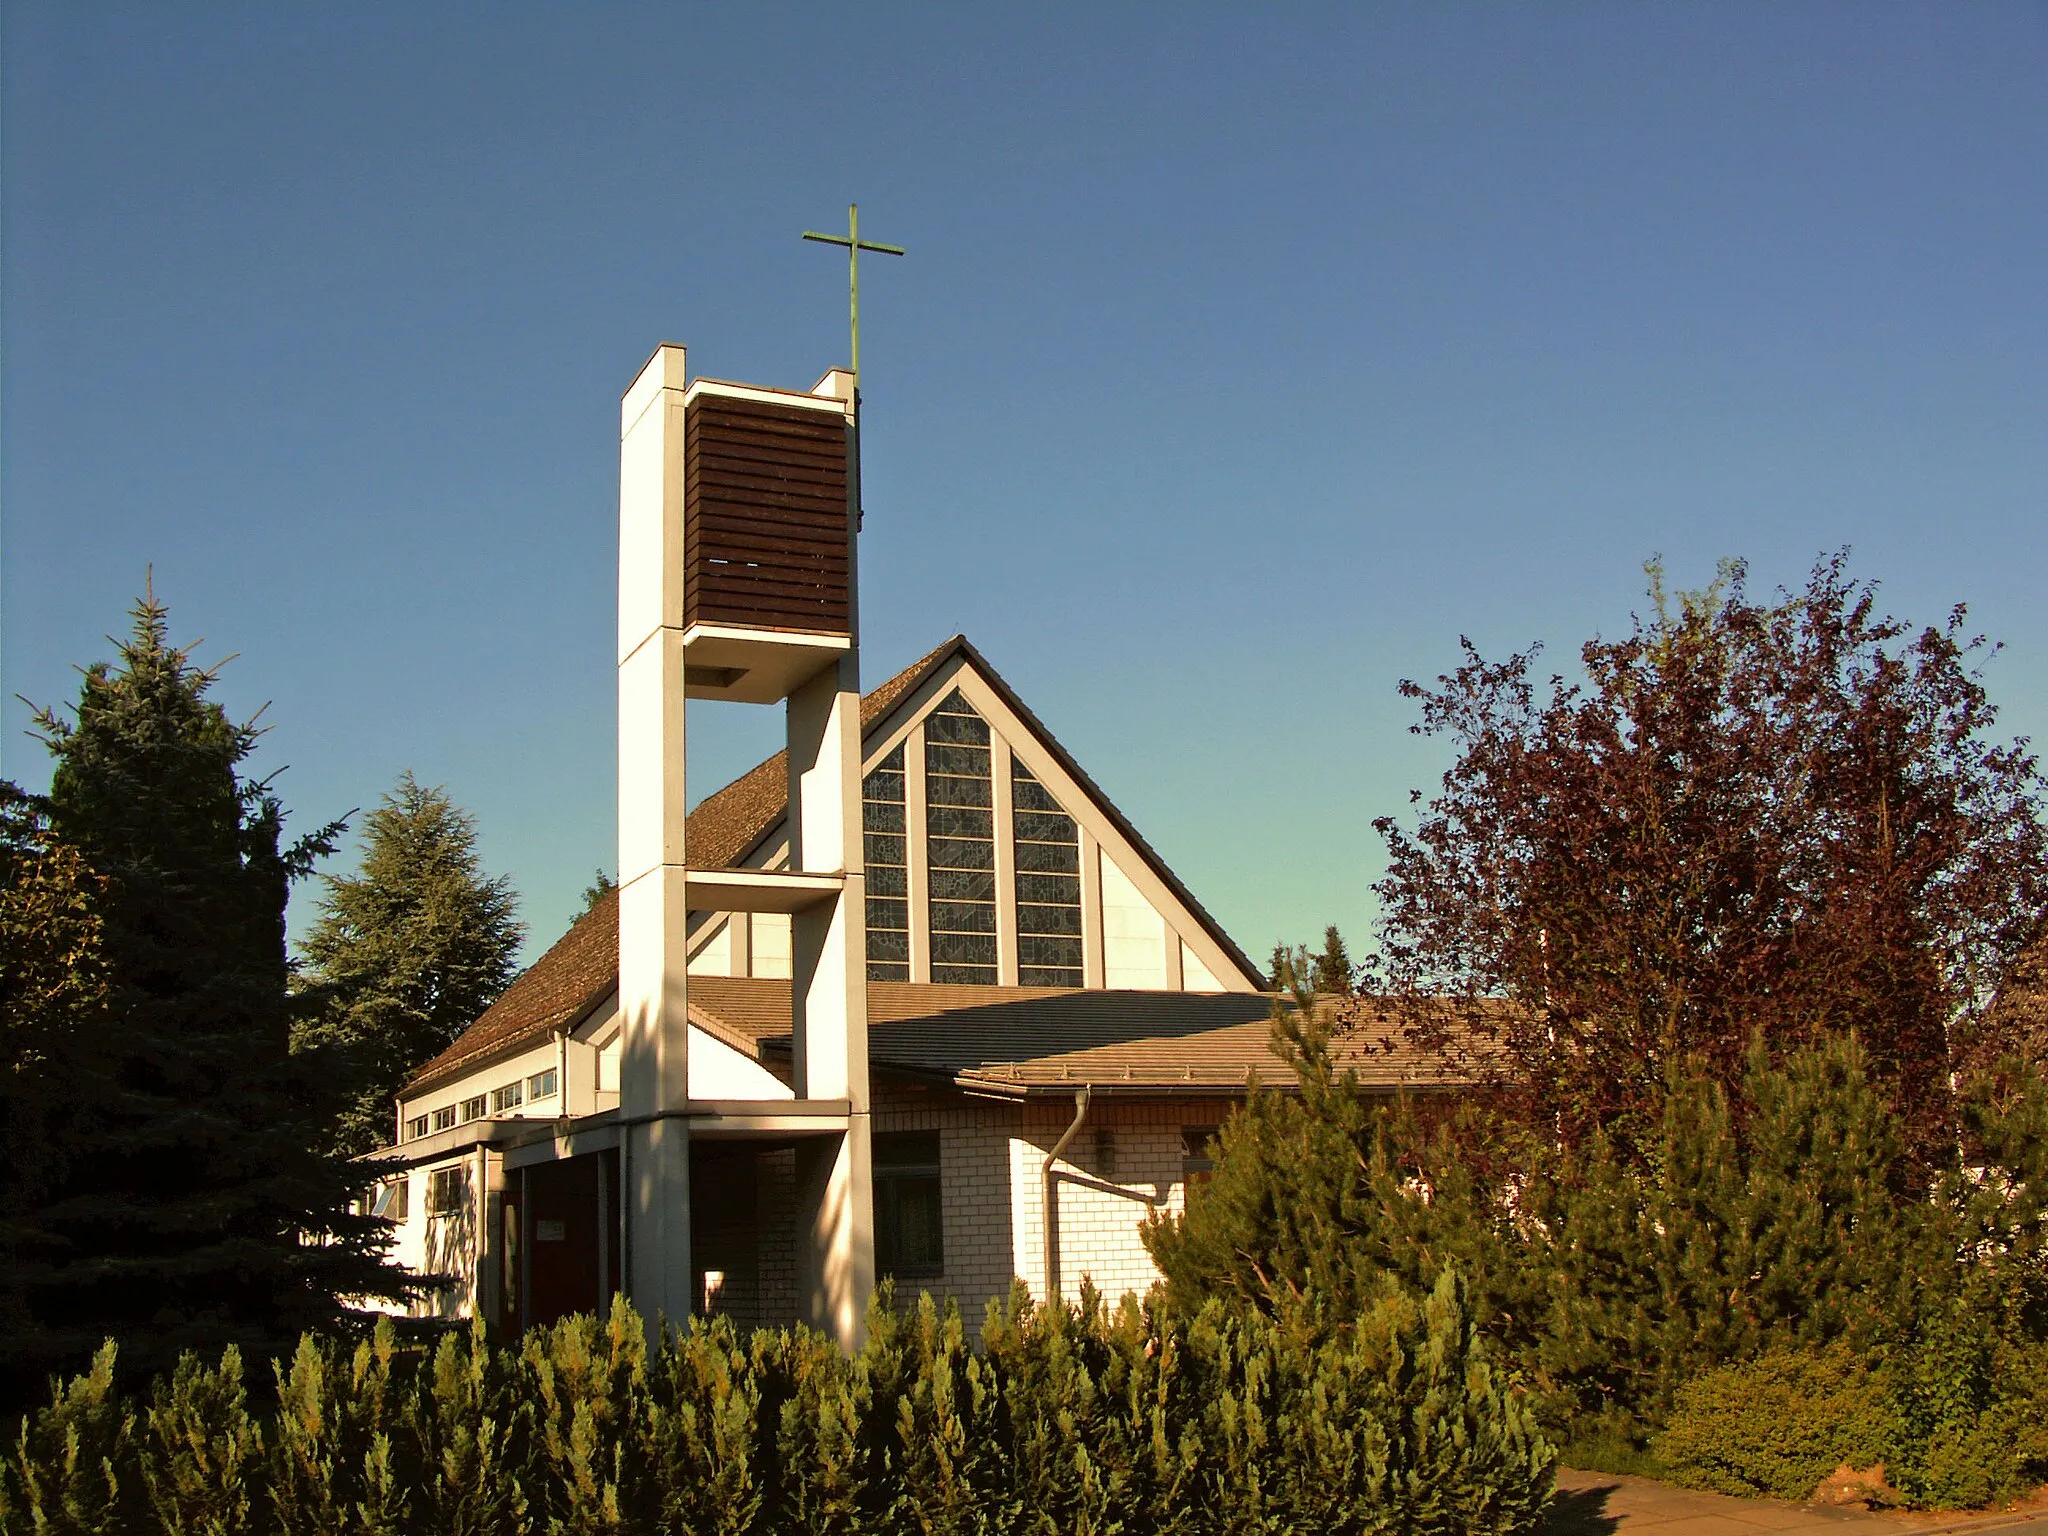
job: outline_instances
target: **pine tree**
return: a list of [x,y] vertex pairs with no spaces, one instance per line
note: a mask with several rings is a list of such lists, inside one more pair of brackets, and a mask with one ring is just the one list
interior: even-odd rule
[[306,1145],[305,1124],[327,1112],[327,1063],[289,1052],[292,1013],[284,928],[288,890],[331,845],[336,825],[283,844],[284,810],[268,784],[239,774],[260,733],[206,697],[216,678],[169,641],[166,609],[150,595],[140,601],[116,661],[87,668],[73,721],[43,709],[36,720],[57,763],[46,805],[53,836],[78,853],[100,886],[93,900],[106,985],[106,1079],[89,1134],[80,1137],[42,1213],[61,1247],[29,1301],[35,1326],[55,1338],[111,1336],[121,1341],[124,1365],[162,1369],[188,1348],[213,1353],[234,1342],[260,1357],[287,1348],[302,1329],[341,1322],[345,1297],[401,1297],[405,1286],[380,1255],[384,1226],[349,1210],[361,1182],[348,1167]]
[[351,1095],[335,1126],[335,1146],[355,1155],[390,1142],[393,1098],[414,1069],[443,1049],[500,995],[516,973],[516,955],[525,930],[515,916],[516,898],[507,878],[485,878],[477,856],[475,822],[439,787],[422,787],[408,770],[366,822],[363,861],[355,876],[326,877],[319,918],[302,946],[307,968],[304,986],[318,1013],[299,1031],[298,1047],[331,1046],[355,1067]]

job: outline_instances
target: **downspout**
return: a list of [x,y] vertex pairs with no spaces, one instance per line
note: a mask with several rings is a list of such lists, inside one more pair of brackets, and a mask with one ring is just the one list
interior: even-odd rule
[[1092,1085],[1084,1085],[1075,1095],[1075,1118],[1044,1159],[1041,1170],[1044,1199],[1044,1250],[1047,1300],[1057,1299],[1059,1292],[1057,1268],[1057,1208],[1053,1165],[1084,1124],[1092,1096]]
[[557,1047],[557,1121],[567,1121],[570,1117],[568,1066],[568,1030],[557,1031],[556,1039]]

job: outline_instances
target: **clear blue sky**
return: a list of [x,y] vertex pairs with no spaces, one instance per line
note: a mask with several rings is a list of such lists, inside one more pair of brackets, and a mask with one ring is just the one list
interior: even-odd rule
[[[1741,554],[1767,588],[1844,543],[1902,616],[1933,621],[1959,600],[2007,647],[1989,676],[2013,732],[2048,732],[2048,12],[2040,4],[1265,7],[8,4],[0,44],[1,773],[39,785],[48,772],[15,696],[64,701],[153,566],[180,636],[203,635],[233,709],[271,703],[264,758],[301,825],[372,803],[407,766],[476,812],[488,866],[516,881],[538,942],[562,928],[592,867],[612,862],[616,398],[657,339],[684,341],[702,373],[802,387],[846,353],[843,261],[797,238],[862,202],[863,231],[911,249],[866,274],[865,659],[873,682],[958,629],[969,633],[1252,953],[1335,921],[1362,938],[1381,856],[1368,824],[1445,766],[1394,688],[1453,664],[1461,632],[1492,652],[1543,640],[1562,665],[1587,634],[1624,627],[1652,552],[1687,586]],[[728,708],[694,713],[691,772],[705,791],[775,747],[776,716]]]

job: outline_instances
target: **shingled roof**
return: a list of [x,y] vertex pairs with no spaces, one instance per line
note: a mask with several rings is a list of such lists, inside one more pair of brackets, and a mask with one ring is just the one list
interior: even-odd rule
[[[416,1070],[405,1091],[416,1093],[437,1085],[484,1058],[517,1049],[572,1024],[616,988],[618,975],[618,899],[615,890],[601,898],[451,1045]],[[685,836],[694,868],[734,867],[783,818],[787,803],[787,753],[781,751],[701,802],[687,817]],[[864,696],[861,711],[863,730],[883,715],[965,640],[957,635]]]
[[[409,1095],[431,1089],[487,1058],[522,1048],[572,1024],[616,988],[618,972],[618,903],[615,891],[600,899],[464,1033],[416,1072],[405,1090]],[[1256,968],[1108,798],[964,636],[956,635],[862,697],[861,715],[864,734],[954,655],[964,655],[1141,855],[1250,981],[1261,982]],[[687,817],[685,837],[692,868],[738,867],[784,819],[787,807],[787,753],[779,752],[701,802]],[[1266,1003],[1255,995],[1092,993],[1043,988],[937,987],[924,984],[880,983],[871,987],[871,1010],[891,987],[908,987],[925,1001],[915,1006],[950,1009],[989,1004],[998,992],[1014,1003],[1033,997],[1065,999],[1057,1012],[1075,1023],[1063,1036],[1074,1050],[1108,1038],[1081,1021],[1103,1021],[1101,1012],[1072,1000],[1087,998],[1181,997],[1214,1007],[1228,996],[1240,1008],[1251,1004],[1262,1051]],[[700,992],[706,995],[731,978],[692,977],[690,986],[693,1015]],[[788,1034],[788,983],[761,982],[782,987],[778,1028]],[[709,1014],[698,1021],[720,1034],[719,1024]],[[1049,1011],[1041,1005],[1031,1016],[1043,1020]]]
[[[1091,1085],[1115,1092],[1238,1092],[1254,1072],[1267,1083],[1283,1083],[1289,1075],[1270,1049],[1270,994],[1208,994],[886,982],[868,983],[869,1055],[873,1067],[944,1079],[969,1091],[1015,1096]],[[1453,1060],[1413,1044],[1394,1009],[1371,999],[1331,1000],[1322,1003],[1337,1062],[1370,1088],[1439,1088],[1471,1079]],[[690,979],[690,1012],[697,1025],[771,1063],[790,1049],[791,992],[787,980],[703,976]]]

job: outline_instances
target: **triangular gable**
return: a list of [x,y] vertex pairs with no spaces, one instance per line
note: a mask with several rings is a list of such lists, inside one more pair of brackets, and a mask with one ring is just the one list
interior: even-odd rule
[[[1081,826],[1085,843],[1097,856],[1084,864],[1086,909],[1105,931],[1090,934],[1088,955],[1101,958],[1103,975],[1087,977],[1086,985],[1227,991],[1260,990],[1265,979],[1136,829],[971,643],[958,635],[863,700],[863,773],[871,774],[913,738],[935,709],[956,692],[988,725],[1014,758]],[[763,867],[780,863],[785,851],[786,771],[779,756],[746,775],[721,797],[750,784],[758,830],[732,862]],[[724,973],[735,965],[731,944],[777,942],[781,929],[757,919],[744,940],[736,940],[722,915],[703,914],[693,928],[693,972]],[[1162,964],[1149,977],[1140,965],[1116,963],[1119,947],[1135,956],[1156,937],[1145,930],[1156,919]],[[744,967],[761,974],[749,956]]]

